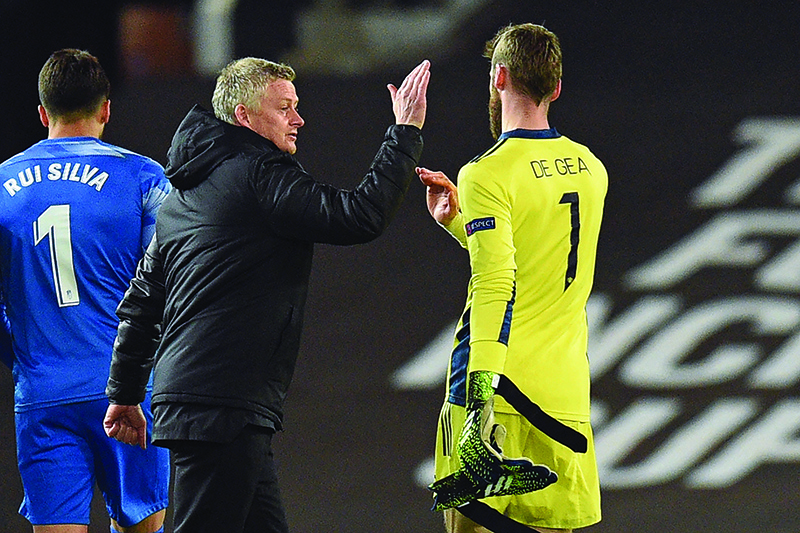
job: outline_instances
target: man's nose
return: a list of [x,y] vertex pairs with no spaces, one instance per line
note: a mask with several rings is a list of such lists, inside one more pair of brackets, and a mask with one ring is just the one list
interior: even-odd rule
[[293,111],[294,115],[293,118],[292,123],[296,125],[298,126],[296,127],[302,127],[304,124],[304,120],[300,115],[298,111],[294,110]]

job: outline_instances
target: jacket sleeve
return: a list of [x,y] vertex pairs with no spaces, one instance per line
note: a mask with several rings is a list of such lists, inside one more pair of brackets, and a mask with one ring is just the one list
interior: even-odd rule
[[343,245],[367,242],[381,235],[397,212],[415,175],[414,170],[420,159],[423,145],[421,131],[413,125],[392,125],[387,131],[366,175],[353,190],[345,190],[317,181],[299,167],[265,161],[256,172],[256,189],[260,204],[266,213],[272,231],[283,237],[308,241]]
[[503,374],[504,370],[516,300],[516,277],[517,269],[512,220],[512,197],[507,188],[507,180],[501,171],[493,172],[484,166],[479,168],[473,165],[459,174],[459,197],[466,225],[473,227],[476,222],[484,223],[472,231],[466,229],[471,271],[470,284],[470,349],[468,365],[468,374],[474,371],[487,371]]
[[165,295],[162,266],[155,236],[137,268],[136,274],[117,309],[116,313],[120,321],[114,343],[106,393],[111,403],[126,405],[136,405],[144,400],[146,388],[153,365],[157,348],[161,337],[161,325],[165,303]]

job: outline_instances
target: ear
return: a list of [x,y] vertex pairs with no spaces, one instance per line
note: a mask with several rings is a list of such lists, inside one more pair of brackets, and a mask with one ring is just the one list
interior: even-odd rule
[[110,119],[110,100],[106,100],[101,106],[100,122],[103,124],[107,124]]
[[495,65],[494,70],[492,74],[492,82],[495,88],[499,91],[506,89],[509,81],[509,75],[507,67],[501,63]]
[[553,93],[553,94],[550,99],[551,102],[555,100],[560,96],[562,88],[562,82],[560,78],[557,84],[557,86]]
[[241,126],[250,127],[250,122],[248,112],[246,106],[240,103],[235,106],[234,115],[236,122]]
[[49,127],[50,123],[50,120],[45,109],[42,105],[38,105],[38,110],[40,121],[44,127]]

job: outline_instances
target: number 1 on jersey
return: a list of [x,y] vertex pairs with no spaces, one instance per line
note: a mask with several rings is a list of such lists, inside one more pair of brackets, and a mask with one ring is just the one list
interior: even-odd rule
[[59,307],[64,307],[78,305],[80,301],[74,267],[72,249],[69,205],[53,205],[46,209],[33,224],[34,240],[35,245],[39,245],[45,237],[49,237],[50,258],[55,289]]
[[579,196],[577,192],[564,193],[559,203],[564,204],[570,204],[570,223],[571,227],[570,238],[570,250],[568,256],[564,290],[566,291],[574,280],[577,272],[578,249],[580,234],[580,223]]

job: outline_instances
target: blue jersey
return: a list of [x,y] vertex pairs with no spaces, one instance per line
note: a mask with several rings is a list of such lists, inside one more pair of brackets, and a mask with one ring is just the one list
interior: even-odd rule
[[12,348],[11,344],[10,329],[5,309],[5,304],[0,301],[0,362],[10,368],[12,367],[13,361]]
[[0,165],[0,285],[10,328],[13,351],[12,369],[15,383],[15,411],[20,412],[34,408],[104,397],[113,343],[118,322],[114,312],[135,273],[135,268],[153,234],[156,214],[170,188],[161,166],[153,160],[90,137],[45,139]]

